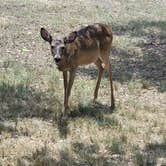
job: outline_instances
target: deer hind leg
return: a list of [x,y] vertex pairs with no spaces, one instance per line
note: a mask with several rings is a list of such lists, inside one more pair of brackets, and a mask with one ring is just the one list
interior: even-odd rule
[[98,96],[98,92],[101,80],[104,70],[103,66],[102,65],[102,61],[98,58],[96,62],[95,63],[98,68],[98,78],[95,89],[94,94],[94,98],[93,102],[95,102]]
[[111,92],[111,108],[114,109],[115,105],[114,92],[113,87],[112,74],[112,67],[110,61],[109,64],[109,68],[108,69],[110,82]]
[[107,68],[107,70],[109,74],[109,78],[111,91],[111,109],[114,109],[115,105],[114,92],[113,88],[112,73],[112,67],[109,59],[110,51],[106,52],[100,55],[102,55],[102,61],[103,61],[102,65],[106,70]]

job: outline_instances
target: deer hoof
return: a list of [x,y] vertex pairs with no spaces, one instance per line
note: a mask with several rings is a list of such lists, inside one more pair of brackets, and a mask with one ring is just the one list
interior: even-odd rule
[[112,104],[110,108],[112,110],[116,109],[115,108],[115,104]]

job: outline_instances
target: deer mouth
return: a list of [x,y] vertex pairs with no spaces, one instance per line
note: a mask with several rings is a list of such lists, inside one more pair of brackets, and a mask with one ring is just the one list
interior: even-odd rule
[[67,68],[61,65],[57,65],[57,68],[58,70],[63,72],[64,71],[69,71],[70,69],[71,68]]
[[63,71],[63,67],[58,63],[56,63],[57,68],[59,71]]
[[61,61],[56,61],[54,58],[54,61],[57,67],[59,67],[61,63]]

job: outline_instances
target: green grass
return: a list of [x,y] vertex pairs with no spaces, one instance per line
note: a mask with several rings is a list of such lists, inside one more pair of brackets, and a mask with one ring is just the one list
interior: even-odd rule
[[[166,17],[164,1],[133,1],[129,0],[107,1],[92,1],[88,0],[82,1],[75,0],[70,1],[24,0],[0,0],[0,94],[0,165],[17,165],[21,166],[28,165],[45,165],[52,166],[56,165],[69,166],[77,166],[81,165],[92,166],[153,165],[162,165],[166,164],[166,139],[165,135],[166,129],[166,105],[165,101],[166,97],[165,67],[166,59],[165,55],[166,45]],[[60,120],[61,114],[63,107],[63,86],[62,73],[57,70],[50,55],[49,45],[41,39],[39,32],[41,27],[45,27],[52,33],[54,37],[62,37],[74,29],[95,22],[104,22],[112,24],[114,37],[111,59],[115,91],[116,107],[114,111],[110,111],[110,89],[107,77],[109,73],[105,73],[99,91],[99,97],[96,103],[92,103],[94,89],[96,84],[97,70],[93,64],[79,69],[74,83],[70,100],[70,104],[71,112],[68,121],[64,122]]]

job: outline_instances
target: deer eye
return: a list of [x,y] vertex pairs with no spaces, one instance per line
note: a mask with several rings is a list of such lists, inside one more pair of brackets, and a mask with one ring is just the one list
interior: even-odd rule
[[62,46],[61,49],[63,52],[65,50],[65,46]]
[[51,49],[54,49],[55,47],[56,46],[51,46]]

